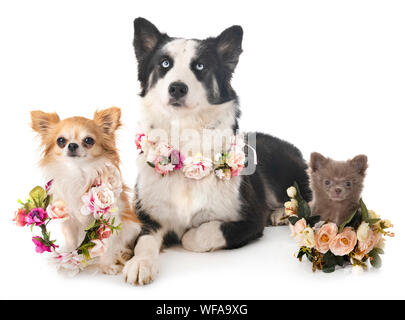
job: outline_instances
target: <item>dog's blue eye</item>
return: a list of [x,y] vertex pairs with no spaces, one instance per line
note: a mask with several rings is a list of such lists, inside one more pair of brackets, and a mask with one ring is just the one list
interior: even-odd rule
[[204,65],[201,63],[197,63],[195,66],[196,70],[201,71],[204,69]]
[[347,187],[350,187],[351,186],[351,182],[349,181],[347,181],[346,184]]
[[330,180],[325,180],[325,185],[328,185],[326,186],[330,185]]
[[161,62],[161,66],[164,68],[169,68],[170,66],[170,61],[166,59]]

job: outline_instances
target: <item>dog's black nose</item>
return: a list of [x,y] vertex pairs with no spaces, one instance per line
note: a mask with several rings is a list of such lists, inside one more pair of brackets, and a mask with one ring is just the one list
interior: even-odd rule
[[173,98],[178,99],[182,98],[183,97],[187,94],[188,90],[188,89],[187,85],[182,82],[174,82],[170,84],[169,89],[169,93]]
[[68,150],[71,152],[75,152],[78,148],[79,147],[78,144],[74,143],[70,143],[68,146]]
[[340,188],[336,188],[335,190],[336,194],[340,194],[342,191],[342,189]]

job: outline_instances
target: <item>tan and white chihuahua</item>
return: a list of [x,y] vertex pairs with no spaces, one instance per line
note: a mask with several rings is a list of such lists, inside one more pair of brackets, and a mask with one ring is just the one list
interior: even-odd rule
[[[115,132],[121,125],[121,110],[115,107],[95,112],[93,120],[82,117],[74,117],[61,120],[56,113],[47,113],[40,111],[31,111],[32,128],[40,135],[43,152],[40,162],[40,166],[44,173],[46,181],[52,180],[51,193],[54,199],[59,199],[65,201],[68,219],[62,223],[62,229],[65,239],[67,252],[76,250],[84,238],[86,228],[91,222],[94,216],[81,214],[82,197],[92,186],[94,182],[107,165],[115,167],[122,182],[119,166],[120,161],[115,140]],[[133,244],[140,230],[139,221],[131,207],[127,194],[128,188],[122,185],[115,203],[118,209],[114,214],[117,222],[121,222],[122,229],[118,235],[114,235],[107,239],[106,249],[99,260],[99,265],[102,272],[112,274],[120,273],[121,265],[117,261],[123,262],[128,254],[127,248]]]

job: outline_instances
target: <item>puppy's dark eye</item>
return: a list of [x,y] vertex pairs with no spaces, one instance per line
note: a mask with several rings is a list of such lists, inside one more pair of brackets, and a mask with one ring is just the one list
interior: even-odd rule
[[351,187],[351,182],[349,181],[346,182],[346,187]]
[[330,180],[325,180],[325,185],[329,186],[330,184]]
[[168,59],[164,59],[160,64],[162,68],[166,69],[169,68],[171,64],[169,60]]
[[205,67],[204,64],[200,63],[196,63],[195,65],[195,69],[198,71],[200,71],[204,70]]
[[60,148],[64,148],[66,144],[66,139],[62,137],[59,137],[56,142],[57,142],[57,144]]
[[89,137],[87,137],[82,141],[87,145],[94,145],[95,142],[93,138]]

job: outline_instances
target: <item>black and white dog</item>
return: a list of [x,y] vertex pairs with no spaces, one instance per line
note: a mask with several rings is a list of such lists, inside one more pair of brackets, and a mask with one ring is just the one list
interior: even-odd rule
[[[236,176],[222,180],[212,173],[199,180],[186,178],[180,169],[163,176],[151,167],[146,153],[140,155],[137,160],[138,174],[136,189],[136,208],[138,216],[143,223],[143,230],[135,246],[133,258],[126,263],[123,272],[127,282],[140,285],[149,283],[156,277],[158,270],[158,256],[162,247],[179,241],[188,251],[205,252],[225,248],[238,248],[261,236],[273,213],[282,209],[287,196],[285,191],[296,180],[307,200],[311,196],[308,184],[307,167],[299,150],[291,144],[265,134],[256,133],[257,166],[253,174]],[[182,154],[190,154],[189,150],[198,151],[204,143],[200,139],[206,129],[224,133],[230,137],[238,130],[239,107],[237,96],[230,83],[241,52],[243,29],[239,26],[232,26],[221,33],[218,37],[201,40],[173,38],[161,32],[150,22],[142,18],[134,20],[135,33],[134,44],[138,67],[138,78],[141,84],[142,122],[146,136],[157,130],[166,135],[170,143],[174,143],[174,131],[179,141],[177,147]],[[173,122],[178,130],[173,130]]]

